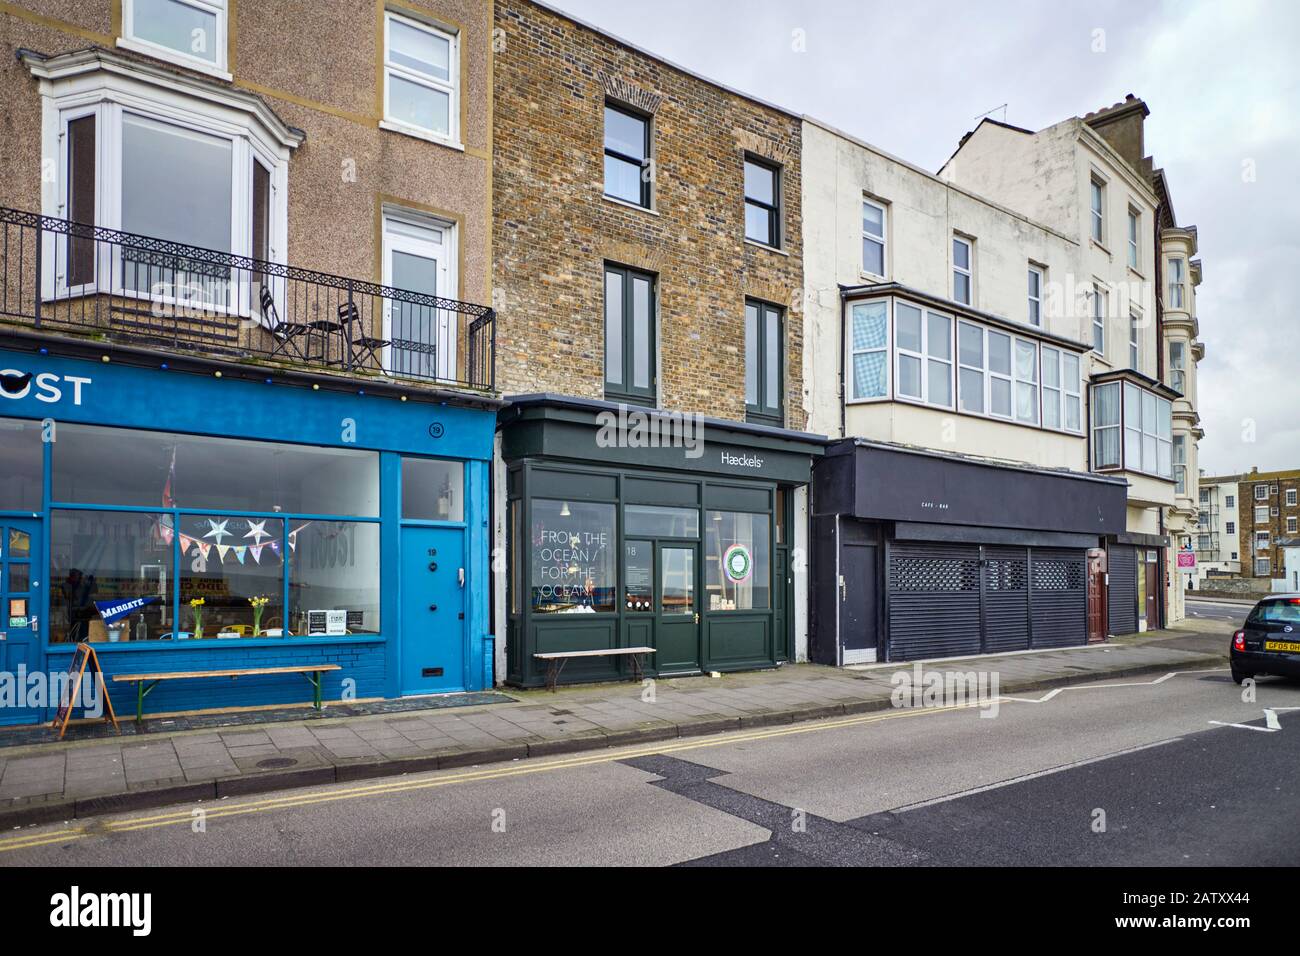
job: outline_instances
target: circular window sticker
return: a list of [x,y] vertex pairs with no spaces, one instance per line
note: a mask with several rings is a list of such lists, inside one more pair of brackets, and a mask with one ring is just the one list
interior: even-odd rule
[[740,583],[749,579],[752,571],[752,559],[748,548],[740,544],[735,544],[728,548],[724,555],[724,569],[729,580],[735,583]]

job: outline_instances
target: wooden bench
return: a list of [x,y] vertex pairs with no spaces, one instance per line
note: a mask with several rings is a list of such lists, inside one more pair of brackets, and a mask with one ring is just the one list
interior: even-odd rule
[[243,676],[278,674],[300,674],[306,677],[313,687],[313,707],[318,711],[322,710],[322,673],[340,670],[340,664],[312,664],[303,666],[254,668],[113,675],[113,682],[135,682],[137,687],[137,723],[143,722],[143,699],[159,682],[167,680],[224,677],[233,679]]
[[656,652],[655,648],[642,646],[558,652],[538,653],[534,654],[534,658],[546,661],[548,669],[547,680],[547,688],[554,692],[561,671],[568,660],[575,658],[623,656],[629,657],[633,668],[633,679],[640,682],[643,673],[642,656]]

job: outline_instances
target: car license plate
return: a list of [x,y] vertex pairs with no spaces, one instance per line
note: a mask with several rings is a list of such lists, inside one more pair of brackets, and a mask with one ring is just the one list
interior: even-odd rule
[[1300,652],[1300,642],[1276,641],[1266,641],[1264,647],[1266,651]]

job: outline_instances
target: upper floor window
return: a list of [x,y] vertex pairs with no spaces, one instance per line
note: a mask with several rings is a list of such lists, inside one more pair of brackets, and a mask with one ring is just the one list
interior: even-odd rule
[[1135,313],[1130,313],[1129,340],[1129,367],[1135,370],[1141,371],[1140,360],[1140,331],[1141,317]]
[[1268,524],[1270,517],[1270,508],[1265,504],[1264,506],[1258,506],[1254,508],[1254,522],[1257,524]]
[[1300,492],[1298,489],[1292,488],[1285,491],[1285,502],[1288,507],[1293,507],[1297,505]]
[[458,139],[458,79],[459,75],[457,37],[452,33],[429,24],[390,12],[385,12],[384,71],[384,120],[402,129],[453,142]]
[[959,410],[1009,419],[1013,417],[1013,400],[1012,336],[966,321],[960,321],[958,329],[958,394]]
[[[1186,479],[1187,475],[1186,450],[1186,435],[1175,435],[1173,441],[1173,455],[1175,488],[1176,494],[1184,496],[1187,492]],[[1203,526],[1208,527],[1208,515],[1203,514],[1198,517],[1204,522]]]
[[885,206],[864,198],[862,206],[862,229],[863,239],[862,272],[882,279],[886,277],[886,246],[887,210]]
[[645,208],[651,208],[651,178],[649,174],[651,149],[651,122],[647,116],[607,102],[605,108],[604,163],[604,195]]
[[952,407],[952,319],[948,316],[899,301],[895,306],[895,339],[897,355],[896,375],[898,396],[945,407]]
[[783,362],[784,346],[782,312],[778,307],[767,303],[750,300],[745,303],[745,390],[747,419],[765,424],[784,425],[783,387]]
[[1093,351],[1100,355],[1105,356],[1105,326],[1108,302],[1108,293],[1100,288],[1094,288],[1092,299],[1093,310],[1092,319],[1092,339]]
[[955,235],[952,241],[953,263],[953,297],[955,301],[969,305],[972,300],[973,270],[973,245],[971,241]]
[[611,265],[605,265],[605,389],[607,397],[653,405],[656,397],[656,364],[655,357],[656,337],[654,291],[654,277],[646,273]]
[[1225,525],[1226,533],[1231,534],[1236,534],[1236,525],[1234,521],[1227,521]]
[[1168,307],[1172,309],[1184,309],[1184,260],[1180,258],[1171,258],[1169,262],[1168,293]]
[[1104,243],[1104,234],[1105,219],[1104,215],[1105,199],[1105,184],[1095,177],[1090,180],[1090,234],[1092,239],[1098,243]]
[[227,68],[227,0],[122,0],[122,46],[209,72],[222,74]]
[[748,240],[776,248],[780,246],[780,176],[778,167],[753,159],[745,159],[744,166],[745,234]]
[[1296,516],[1288,516],[1286,519],[1286,533],[1293,534],[1297,532],[1300,521]]
[[888,300],[853,303],[851,308],[848,334],[851,389],[850,396],[853,400],[885,398],[888,394],[889,345],[888,340]]
[[1227,495],[1225,498],[1225,508],[1235,508],[1235,496],[1231,495]]
[[1185,344],[1180,341],[1170,341],[1170,386],[1181,394],[1186,394],[1186,374],[1185,363],[1186,353]]
[[1042,326],[1042,305],[1044,286],[1044,271],[1039,267],[1030,265],[1027,273],[1028,297],[1028,318],[1031,325]]
[[1264,484],[1259,484],[1254,486],[1254,499],[1257,501],[1267,500],[1268,496],[1268,486]]
[[1079,355],[1044,345],[1041,349],[1042,363],[1042,397],[1043,423],[1045,427],[1076,432],[1081,432],[1081,368]]
[[1140,262],[1140,213],[1135,209],[1129,206],[1128,215],[1128,264],[1131,269],[1138,270]]
[[1118,468],[1173,480],[1172,429],[1172,403],[1130,382],[1110,382],[1094,386],[1092,392],[1093,467],[1097,469]]

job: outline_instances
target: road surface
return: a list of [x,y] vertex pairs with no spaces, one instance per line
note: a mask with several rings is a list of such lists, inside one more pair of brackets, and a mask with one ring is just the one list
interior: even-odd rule
[[1076,687],[1000,702],[996,717],[981,717],[981,708],[901,710],[693,739],[278,793],[31,828],[0,835],[0,867],[43,865],[423,865],[456,864],[778,865],[787,864],[1296,864],[1300,857],[1300,684],[1263,679],[1251,703],[1220,669]]

